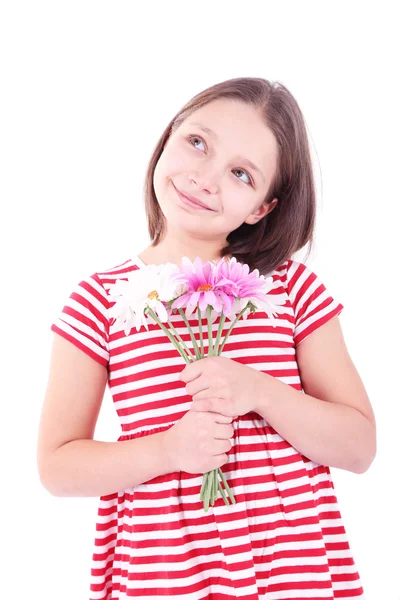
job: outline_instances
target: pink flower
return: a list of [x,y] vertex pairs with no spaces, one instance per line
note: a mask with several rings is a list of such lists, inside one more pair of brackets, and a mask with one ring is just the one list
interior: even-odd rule
[[197,256],[193,264],[188,258],[184,256],[179,274],[172,276],[187,285],[187,291],[173,302],[170,309],[176,309],[186,305],[186,316],[190,317],[198,305],[202,313],[210,306],[218,313],[222,313],[228,318],[234,313],[239,313],[250,301],[256,304],[265,302],[266,284],[265,278],[259,275],[258,268],[249,273],[249,265],[236,262],[236,257],[232,257],[228,262],[224,256],[216,265],[209,262],[202,263],[201,259]]
[[186,306],[186,318],[190,316],[198,306],[202,312],[206,310],[208,306],[212,306],[216,312],[222,312],[226,315],[232,313],[232,306],[234,298],[232,290],[228,285],[225,289],[225,282],[220,285],[216,276],[215,266],[208,262],[202,263],[201,258],[197,256],[193,264],[187,257],[183,257],[180,267],[180,273],[173,275],[174,280],[182,282],[188,287],[187,291],[176,299],[171,306],[172,310]]
[[249,264],[244,264],[237,262],[236,257],[232,257],[228,264],[223,258],[216,266],[216,275],[219,285],[227,285],[229,290],[234,288],[235,292],[235,297],[241,299],[245,300],[244,305],[250,300],[263,300],[265,293],[265,278],[259,274],[259,270],[255,269],[250,272]]

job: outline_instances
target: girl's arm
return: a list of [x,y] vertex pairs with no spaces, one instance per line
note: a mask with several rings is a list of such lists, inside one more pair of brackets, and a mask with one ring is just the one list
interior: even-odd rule
[[260,372],[258,390],[254,411],[261,416],[285,439],[302,454],[317,463],[347,470],[357,473],[363,473],[369,468],[376,454],[376,426],[372,407],[361,379],[348,353],[342,334],[339,318],[336,316],[314,331],[296,347],[297,359],[304,393],[267,374]]
[[78,497],[101,496],[121,491],[148,481],[160,475],[171,473],[175,469],[168,464],[168,455],[165,444],[165,431],[147,435],[136,439],[117,442],[106,442],[89,439],[79,439],[68,442],[57,449],[48,457],[46,469],[41,471],[41,481],[44,487],[54,496],[65,496]]
[[40,422],[37,451],[37,462],[41,483],[54,496],[98,496],[116,492],[142,483],[160,475],[174,472],[174,465],[170,464],[169,454],[165,450],[165,431],[130,440],[117,442],[107,442],[92,440],[107,381],[107,368],[94,360],[73,344],[55,333],[53,340],[50,371]]

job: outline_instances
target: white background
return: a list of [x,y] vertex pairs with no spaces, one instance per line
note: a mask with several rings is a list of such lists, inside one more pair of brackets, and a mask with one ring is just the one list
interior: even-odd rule
[[[222,2],[91,2],[14,2],[2,3],[0,11],[0,153],[2,307],[1,530],[3,591],[9,586],[9,597],[48,600],[86,600],[98,498],[54,498],[41,486],[36,469],[37,428],[47,380],[52,336],[50,326],[77,282],[94,272],[119,264],[148,246],[142,190],[147,161],[166,124],[188,99],[206,87],[231,77],[254,76],[284,83],[296,98],[307,122],[313,154],[318,195],[317,247],[308,263],[345,308],[340,317],[348,349],[368,391],[378,422],[378,454],[371,468],[362,476],[332,469],[339,503],[368,600],[399,600],[399,497],[395,490],[399,473],[399,395],[397,379],[399,367],[398,223],[394,217],[399,205],[399,118],[398,23],[394,15],[396,2]],[[107,390],[94,438],[115,442],[121,431]]]

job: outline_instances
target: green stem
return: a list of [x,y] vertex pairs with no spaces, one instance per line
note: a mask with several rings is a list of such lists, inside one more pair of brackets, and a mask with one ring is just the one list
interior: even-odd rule
[[207,486],[205,494],[204,504],[204,508],[205,512],[207,512],[209,507],[210,493],[210,491],[212,483],[212,477],[210,476],[210,472],[208,472],[207,475]]
[[[175,339],[170,333],[170,332],[159,319],[153,310],[149,307],[147,307],[147,310],[155,321],[161,327],[164,332],[168,337],[174,346],[185,361],[188,365],[191,361],[189,357],[188,357],[180,347],[178,343]],[[170,321],[168,319],[167,324],[171,325]]]
[[198,305],[197,312],[198,315],[199,329],[200,345],[201,349],[200,351],[201,357],[204,357],[204,353],[203,336],[203,330],[201,312],[199,307]]
[[218,496],[218,470],[216,469],[215,468],[213,472],[214,478],[214,501],[216,501]]
[[219,353],[218,349],[223,328],[226,319],[225,314],[221,313],[219,326],[214,346],[213,350],[214,354],[214,355],[218,355]]
[[215,496],[215,483],[214,470],[210,472],[209,476],[211,477],[212,481],[211,489],[210,494],[210,505],[214,506]]
[[203,474],[203,479],[200,494],[200,500],[202,500],[204,499],[204,495],[206,487],[207,479],[207,474]]
[[174,334],[178,339],[183,347],[187,352],[187,353],[191,360],[193,360],[194,356],[191,351],[186,344],[177,331],[173,324],[170,321],[170,326],[174,333]]
[[226,505],[229,505],[229,502],[228,502],[223,489],[220,482],[218,482],[218,487],[222,497]]
[[223,339],[222,345],[219,351],[219,354],[221,354],[224,346],[233,328],[246,310],[247,310],[248,306],[248,303],[237,316],[233,322],[232,323],[228,331],[225,336],[224,341]]
[[213,356],[214,354],[213,342],[212,338],[212,334],[211,313],[212,309],[211,305],[208,305],[206,315],[207,313],[207,318],[208,338],[208,356]]
[[187,318],[184,312],[181,308],[177,308],[182,317],[188,329],[192,342],[195,351],[196,359],[198,360],[201,358],[197,342],[194,335]]
[[228,493],[231,500],[232,504],[235,504],[236,502],[234,497],[226,480],[221,468],[218,468],[219,473],[226,489]]

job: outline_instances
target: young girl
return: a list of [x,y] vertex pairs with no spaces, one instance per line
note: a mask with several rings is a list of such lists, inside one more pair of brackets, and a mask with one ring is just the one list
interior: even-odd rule
[[[311,269],[291,256],[313,240],[316,207],[312,165],[304,120],[295,99],[284,86],[258,78],[236,78],[211,87],[191,99],[166,127],[150,160],[145,184],[145,205],[151,245],[119,265],[90,275],[76,286],[51,328],[54,334],[50,372],[39,431],[38,464],[41,481],[49,492],[58,496],[100,496],[90,584],[90,600],[177,596],[186,600],[242,598],[248,600],[363,598],[363,591],[339,511],[329,466],[360,473],[366,471],[375,457],[375,420],[367,394],[347,351],[338,318],[343,308]],[[110,286],[136,269],[168,262],[180,264],[184,256],[210,261],[232,257],[265,275],[273,274],[273,293],[285,296],[284,310],[272,322],[262,310],[237,323],[217,360],[204,359],[186,366],[163,330],[154,323],[126,334],[109,319]],[[117,442],[93,441],[97,418],[107,383],[123,430]],[[206,513],[199,495],[204,473],[221,466],[237,503],[226,505],[220,495]],[[187,343],[191,339],[179,312],[169,318]],[[196,312],[189,321],[199,341]],[[214,339],[220,318],[212,326]]]

